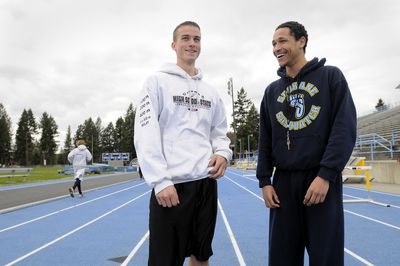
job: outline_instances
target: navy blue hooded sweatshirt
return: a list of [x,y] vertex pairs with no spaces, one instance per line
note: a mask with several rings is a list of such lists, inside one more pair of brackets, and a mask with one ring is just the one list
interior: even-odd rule
[[340,70],[333,66],[324,66],[326,60],[314,58],[305,65],[294,79],[287,75],[284,67],[278,68],[278,74],[281,78],[273,82],[267,87],[261,104],[260,111],[259,152],[257,170],[257,176],[260,187],[271,184],[271,178],[274,166],[278,169],[297,171],[319,168],[318,176],[333,182],[337,181],[351,154],[354,147],[356,136],[356,111],[346,79]]

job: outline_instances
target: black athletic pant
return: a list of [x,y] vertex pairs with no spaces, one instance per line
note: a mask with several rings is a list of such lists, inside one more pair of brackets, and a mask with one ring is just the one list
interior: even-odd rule
[[80,195],[81,193],[82,195],[81,186],[81,180],[77,178],[76,180],[75,178],[75,182],[73,186],[73,187],[74,192],[76,187],[77,187]]
[[150,232],[149,243],[149,255],[148,266],[176,266],[183,265],[185,258],[194,255],[198,261],[207,261],[213,253],[211,245],[215,229],[217,212],[217,181],[209,178],[199,180],[185,183],[175,184],[180,204],[171,208],[159,206],[153,191],[150,200],[150,213],[149,228]]
[[331,182],[324,203],[313,205],[309,207],[303,204],[304,197],[309,186],[318,173],[318,169],[314,169],[306,171],[285,171],[277,169],[274,174],[273,185],[280,201],[280,208],[270,209],[269,248],[269,266],[295,266],[304,265],[304,252],[306,248],[311,266],[339,266],[344,265],[344,221],[341,176],[338,177],[335,183]]

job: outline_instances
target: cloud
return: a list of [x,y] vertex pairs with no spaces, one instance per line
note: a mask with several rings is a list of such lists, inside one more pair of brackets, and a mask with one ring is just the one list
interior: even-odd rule
[[69,124],[73,133],[85,119],[101,117],[104,126],[124,115],[130,103],[134,103],[145,78],[166,61],[175,62],[175,56],[170,47],[173,27],[185,20],[194,20],[200,24],[202,32],[202,53],[196,65],[202,69],[207,81],[216,87],[226,105],[229,117],[232,109],[230,97],[227,93],[227,81],[232,76],[236,91],[243,86],[258,108],[266,86],[278,78],[276,74],[277,63],[272,54],[271,38],[277,25],[288,20],[295,20],[304,24],[310,36],[306,55],[308,59],[327,57],[327,64],[338,66],[346,76],[359,114],[371,112],[379,98],[390,104],[400,104],[400,90],[393,89],[400,83],[397,68],[400,57],[400,37],[397,33],[400,2],[385,0],[360,1],[332,0],[316,2],[311,0],[278,2],[259,0],[233,2],[226,0],[217,1],[205,0],[194,4],[181,0],[164,1],[160,0],[137,1],[123,0],[85,0],[79,1],[57,0],[3,0],[0,6],[0,59],[0,99],[11,118],[15,128],[23,109],[31,108],[37,118],[45,111],[54,117],[59,127],[61,143]]

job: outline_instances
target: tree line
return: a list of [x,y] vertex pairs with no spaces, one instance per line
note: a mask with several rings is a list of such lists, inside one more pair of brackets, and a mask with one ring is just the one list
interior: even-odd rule
[[19,119],[15,136],[15,142],[12,141],[12,123],[2,103],[0,103],[0,165],[23,165],[27,166],[36,165],[42,165],[67,164],[67,154],[76,146],[74,144],[77,139],[83,138],[94,156],[94,162],[101,162],[101,154],[107,152],[129,152],[132,158],[136,157],[133,141],[134,129],[133,129],[135,110],[131,103],[126,112],[125,116],[118,118],[114,125],[111,121],[107,126],[103,127],[101,119],[98,117],[95,121],[91,118],[86,119],[82,124],[78,125],[76,132],[73,134],[69,125],[68,127],[65,140],[61,145],[55,140],[59,135],[58,126],[54,118],[45,111],[37,121],[31,109],[24,109]]
[[[249,97],[248,99],[247,93],[243,87],[237,92],[236,100],[234,100],[233,110],[233,117],[231,125],[233,132],[229,132],[228,136],[229,136],[234,148],[235,146],[234,155],[235,159],[239,159],[241,151],[242,158],[245,157],[246,152],[250,152],[254,151],[258,149],[259,125],[259,113],[255,105]],[[236,131],[236,137],[234,134]]]
[[[57,143],[56,139],[59,135],[58,126],[54,118],[45,111],[37,121],[31,109],[24,109],[19,119],[15,136],[15,142],[12,141],[12,123],[2,103],[0,103],[0,165],[42,165],[67,164],[67,155],[75,146],[74,144],[79,137],[85,139],[87,146],[94,155],[94,162],[101,162],[101,154],[115,152],[129,152],[132,158],[136,158],[136,153],[133,140],[134,134],[134,122],[136,109],[130,104],[124,116],[119,117],[114,123],[110,122],[104,128],[100,116],[94,120],[90,117],[78,126],[74,134],[73,134],[69,125],[63,144]],[[240,145],[242,148],[242,155],[250,144],[250,150],[256,150],[258,145],[259,114],[254,104],[247,96],[246,90],[242,87],[237,93],[237,96],[233,107],[234,109],[231,126],[234,132],[228,132],[228,136],[231,140],[233,145],[237,150],[235,153],[237,159]]]

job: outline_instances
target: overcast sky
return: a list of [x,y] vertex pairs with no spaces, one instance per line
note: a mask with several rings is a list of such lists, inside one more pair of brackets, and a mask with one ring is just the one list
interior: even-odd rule
[[223,0],[180,1],[164,0],[0,0],[0,100],[12,120],[14,133],[23,110],[31,108],[37,120],[46,112],[53,116],[59,128],[61,147],[69,124],[74,135],[78,125],[91,116],[94,120],[99,116],[104,126],[124,115],[130,103],[135,103],[145,78],[156,70],[165,62],[175,62],[175,54],[170,47],[172,32],[176,25],[186,20],[196,21],[200,25],[202,34],[202,52],[197,62],[197,67],[201,68],[205,79],[216,87],[225,103],[228,115],[232,112],[231,98],[227,93],[227,81],[232,76],[235,91],[243,86],[258,109],[266,85],[277,79],[277,61],[272,55],[271,39],[276,25],[293,19],[305,25],[309,35],[306,58],[325,57],[328,64],[337,66],[345,73],[359,116],[373,111],[375,105],[380,97],[387,104],[400,105],[400,90],[395,88],[400,82],[400,1],[396,0],[288,0],[284,1],[252,0],[241,1]]

